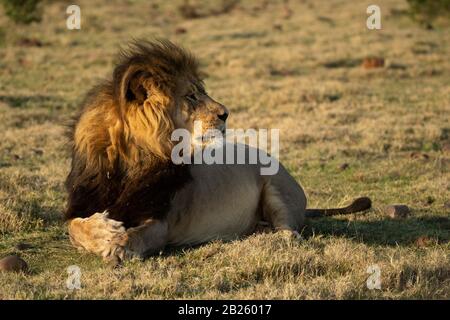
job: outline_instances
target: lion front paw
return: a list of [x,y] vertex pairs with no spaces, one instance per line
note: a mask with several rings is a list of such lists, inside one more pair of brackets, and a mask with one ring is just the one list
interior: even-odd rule
[[69,225],[69,231],[71,242],[78,248],[83,248],[88,251],[102,256],[105,261],[113,263],[123,261],[126,257],[126,247],[128,240],[128,236],[122,222],[111,219],[108,218],[107,211],[103,213],[97,213],[87,218],[77,218],[71,221]]

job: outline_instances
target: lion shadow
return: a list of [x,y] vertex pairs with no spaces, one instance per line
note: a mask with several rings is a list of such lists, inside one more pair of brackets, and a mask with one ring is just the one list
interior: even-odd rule
[[450,218],[443,216],[422,216],[399,219],[384,218],[371,221],[364,221],[360,220],[327,218],[310,219],[307,224],[302,233],[305,238],[311,237],[315,235],[343,237],[361,242],[371,246],[375,245],[392,246],[424,245],[423,242],[446,243],[450,242]]
[[[450,242],[450,218],[443,216],[420,216],[416,217],[410,217],[403,219],[397,219],[383,218],[379,220],[371,221],[362,221],[347,219],[328,217],[308,219],[305,227],[301,232],[303,239],[308,239],[314,236],[335,237],[342,237],[366,244],[370,246],[412,246],[410,245],[424,246],[434,243],[444,244]],[[182,255],[189,251],[199,248],[207,244],[200,244],[196,245],[179,247],[173,246],[166,247],[160,256]]]

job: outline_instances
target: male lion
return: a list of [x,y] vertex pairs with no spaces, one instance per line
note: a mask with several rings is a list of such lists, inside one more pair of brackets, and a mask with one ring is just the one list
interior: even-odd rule
[[170,136],[174,129],[183,128],[193,132],[193,122],[201,119],[203,132],[213,127],[223,132],[229,112],[226,107],[209,97],[200,78],[196,59],[181,48],[165,40],[151,42],[134,42],[129,49],[121,54],[121,60],[114,70],[112,80],[100,84],[90,92],[70,134],[72,145],[72,166],[66,182],[68,204],[65,216],[69,223],[70,239],[74,245],[100,255],[107,261],[118,262],[130,256],[142,257],[158,252],[167,245],[195,245],[215,239],[230,240],[253,233],[261,220],[267,222],[273,230],[284,230],[295,235],[303,227],[305,216],[314,216],[352,213],[370,208],[369,198],[360,198],[347,208],[322,210],[306,209],[306,197],[302,188],[281,165],[277,174],[270,176],[260,176],[260,165],[200,165],[174,164],[171,160],[172,141]]

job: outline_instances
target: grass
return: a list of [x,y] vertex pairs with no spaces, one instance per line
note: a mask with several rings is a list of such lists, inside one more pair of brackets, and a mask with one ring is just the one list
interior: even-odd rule
[[[81,31],[65,30],[65,1],[52,2],[46,6],[42,23],[28,26],[14,26],[0,13],[0,190],[0,257],[17,253],[29,263],[30,271],[25,274],[0,273],[0,299],[78,299],[83,298],[130,299],[217,298],[336,299],[450,299],[450,293],[450,173],[450,88],[450,46],[447,26],[425,30],[406,17],[398,14],[407,8],[406,1],[382,0],[377,2],[382,12],[382,31],[365,29],[366,7],[372,3],[343,1],[319,1],[288,2],[289,15],[284,0],[263,5],[256,1],[241,1],[226,13],[209,15],[204,13],[220,10],[223,2],[211,3],[203,10],[201,1],[189,1],[190,5],[198,6],[202,16],[191,20],[178,11],[184,1],[79,1],[82,17]],[[106,268],[99,258],[71,248],[61,216],[65,201],[63,184],[69,168],[69,154],[64,136],[65,125],[76,111],[86,91],[99,79],[110,76],[118,48],[133,37],[149,38],[154,36],[166,37],[191,49],[201,60],[210,94],[230,108],[229,128],[279,128],[281,143],[280,157],[291,173],[306,189],[311,207],[328,207],[346,204],[353,198],[366,194],[373,199],[374,208],[365,214],[312,220],[303,232],[305,241],[297,242],[277,234],[260,234],[229,243],[216,242],[193,248],[171,249],[144,262],[130,261],[118,269]],[[406,203],[412,210],[411,217],[393,221],[383,213],[384,205]],[[82,290],[71,291],[66,288],[67,268],[77,264],[82,270]],[[368,267],[376,263],[381,269],[381,290],[369,290],[366,285]],[[384,68],[366,69],[360,66],[365,57],[382,56],[386,62]],[[33,246],[25,250],[15,248],[20,242]]]

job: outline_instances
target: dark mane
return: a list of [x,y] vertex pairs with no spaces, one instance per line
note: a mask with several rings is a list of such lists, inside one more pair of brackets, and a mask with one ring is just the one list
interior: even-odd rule
[[84,163],[74,159],[72,165],[72,170],[66,181],[66,189],[69,195],[68,204],[64,217],[68,220],[77,217],[88,217],[97,212],[107,211],[111,219],[124,222],[126,228],[137,226],[149,218],[164,219],[169,211],[171,201],[175,193],[191,180],[189,168],[184,165],[176,165],[172,163],[161,163],[147,172],[140,173],[138,177],[127,177],[120,173],[110,176],[104,176],[100,173],[84,170],[80,175],[80,169],[84,167]]

